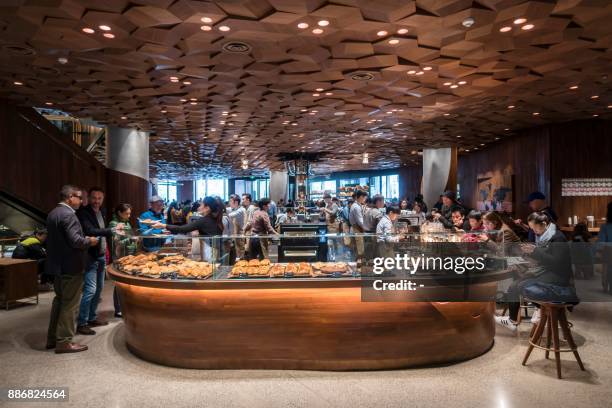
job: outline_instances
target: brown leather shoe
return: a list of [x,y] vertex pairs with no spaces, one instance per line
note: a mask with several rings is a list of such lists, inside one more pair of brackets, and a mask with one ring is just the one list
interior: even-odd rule
[[84,335],[94,335],[97,333],[87,325],[83,326],[78,326],[77,329],[77,333]]
[[62,343],[57,343],[55,350],[56,355],[57,354],[68,353],[75,353],[84,351],[88,350],[88,346],[74,343],[70,342],[64,342]]
[[109,324],[108,321],[105,321],[97,319],[96,320],[90,321],[88,321],[87,325],[90,327],[95,327],[104,326]]

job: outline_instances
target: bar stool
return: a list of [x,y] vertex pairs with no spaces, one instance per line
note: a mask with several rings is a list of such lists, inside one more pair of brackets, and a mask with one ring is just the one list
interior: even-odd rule
[[[541,319],[530,335],[529,346],[523,360],[522,365],[526,365],[528,359],[534,347],[545,350],[545,358],[548,359],[551,351],[555,353],[556,366],[558,379],[562,378],[561,373],[561,367],[560,352],[573,352],[576,359],[581,370],[585,371],[584,367],[578,352],[577,347],[572,336],[570,326],[567,320],[566,311],[567,303],[536,302],[540,304],[541,312]],[[559,333],[558,330],[560,325],[564,337],[570,348],[560,349]],[[540,341],[545,329],[547,332],[546,343],[546,347],[541,346]],[[551,339],[553,344],[551,349]]]

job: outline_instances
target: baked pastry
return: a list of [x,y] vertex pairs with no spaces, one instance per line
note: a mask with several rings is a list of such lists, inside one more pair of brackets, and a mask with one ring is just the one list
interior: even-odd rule
[[248,266],[252,267],[256,267],[260,265],[260,263],[258,259],[253,259],[248,261]]
[[285,266],[281,264],[276,264],[271,267],[269,272],[271,277],[283,277],[285,273]]
[[259,260],[259,265],[262,266],[267,266],[271,265],[271,263],[269,259],[264,259],[260,261]]
[[285,273],[288,274],[294,274],[298,272],[298,265],[294,263],[288,263],[285,269]]
[[301,262],[298,264],[298,268],[297,273],[294,273],[295,276],[311,276],[312,272],[312,268],[311,265],[305,262]]

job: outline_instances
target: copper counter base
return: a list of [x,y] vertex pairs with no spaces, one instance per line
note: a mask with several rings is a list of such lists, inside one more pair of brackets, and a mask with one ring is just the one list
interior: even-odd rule
[[[233,289],[229,281],[227,289],[205,290],[165,289],[115,282],[119,290],[126,328],[128,348],[134,354],[146,360],[173,367],[205,369],[282,369],[315,370],[367,370],[392,369],[455,362],[477,357],[492,347],[494,334],[494,304],[490,302],[439,303],[435,302],[361,302],[360,287],[332,287],[295,288]],[[491,284],[476,284],[475,290],[495,290]]]

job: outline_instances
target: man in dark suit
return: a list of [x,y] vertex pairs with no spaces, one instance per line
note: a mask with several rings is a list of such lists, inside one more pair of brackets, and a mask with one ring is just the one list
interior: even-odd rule
[[75,316],[79,303],[83,281],[84,257],[86,248],[98,245],[98,239],[94,237],[88,237],[84,235],[82,229],[75,212],[81,204],[82,198],[82,191],[75,186],[67,185],[62,187],[60,194],[60,203],[49,214],[47,220],[47,267],[48,273],[55,276],[54,286],[55,296],[53,301],[47,337],[47,349],[55,348],[55,353],[73,353],[87,350],[87,346],[73,343],[73,338],[75,334]]
[[[85,235],[99,237],[98,244],[89,248],[86,256],[83,293],[81,300],[77,324],[77,333],[85,335],[95,335],[93,327],[108,325],[107,321],[102,320],[97,317],[97,309],[104,283],[106,262],[105,258],[107,243],[111,241],[115,228],[105,228],[105,223],[102,211],[102,206],[104,198],[104,193],[100,187],[92,187],[88,193],[88,205],[80,207],[76,213]],[[124,224],[119,223],[115,229],[122,230]]]

